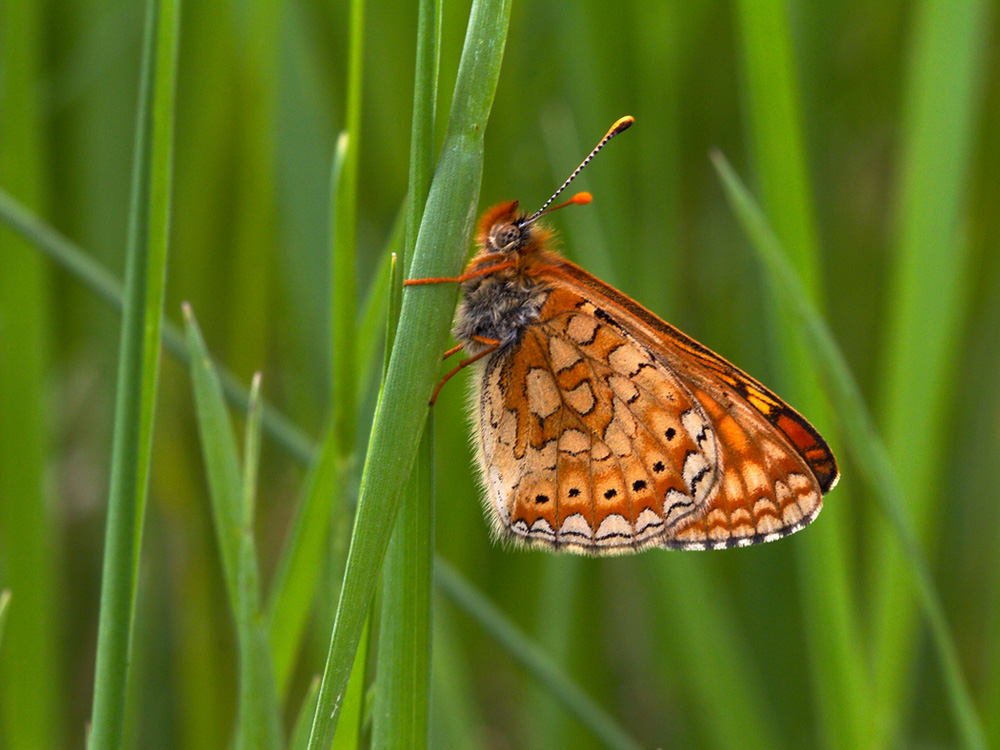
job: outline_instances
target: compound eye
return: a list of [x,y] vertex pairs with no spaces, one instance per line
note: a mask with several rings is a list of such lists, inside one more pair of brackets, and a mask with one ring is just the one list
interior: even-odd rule
[[515,224],[505,224],[498,229],[494,236],[494,243],[499,251],[507,251],[515,248],[521,239],[521,231]]

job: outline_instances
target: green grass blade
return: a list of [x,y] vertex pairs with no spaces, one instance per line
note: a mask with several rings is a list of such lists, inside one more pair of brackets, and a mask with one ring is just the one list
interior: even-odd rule
[[442,0],[419,0],[416,47],[416,64],[411,131],[410,158],[405,248],[399,259],[400,280],[407,272],[416,245],[417,237],[433,175],[434,129],[436,116],[440,52],[441,14]]
[[[404,296],[399,326],[383,393],[375,417],[363,474],[356,523],[309,747],[316,749],[328,746],[336,727],[340,699],[349,677],[362,626],[375,586],[371,571],[380,569],[403,489],[413,463],[427,411],[427,402],[439,369],[439,352],[443,351],[457,290],[445,288],[413,289]],[[483,137],[498,78],[510,9],[509,0],[479,0],[473,4],[454,95],[452,113],[441,156],[429,194],[412,264],[412,273],[427,277],[456,275],[466,254],[478,199],[482,168]]]
[[905,496],[886,448],[880,439],[857,385],[843,356],[782,250],[779,241],[768,226],[762,213],[721,154],[716,153],[713,159],[732,205],[752,240],[759,259],[776,281],[775,288],[783,291],[802,325],[819,371],[827,387],[853,458],[894,531],[893,540],[898,544],[917,589],[918,598],[930,627],[955,721],[966,747],[986,748],[982,726],[965,681],[957,651],[938,595],[903,502]]
[[[240,651],[240,715],[242,723],[239,738],[248,750],[271,747],[282,748],[281,710],[268,637],[267,621],[261,610],[260,586],[254,530],[257,478],[260,458],[261,426],[260,372],[252,379],[246,427],[242,485],[242,499],[238,580],[240,592],[238,623],[244,634],[242,639],[247,646]],[[220,389],[218,404],[224,408]]]
[[[904,96],[899,182],[894,231],[895,252],[889,271],[890,283],[880,385],[881,421],[890,458],[901,469],[899,477],[919,540],[924,541],[933,556],[938,538],[936,520],[949,512],[952,475],[948,459],[953,437],[949,430],[953,393],[957,393],[958,357],[968,313],[970,259],[969,244],[959,241],[972,171],[972,150],[982,82],[988,71],[984,52],[995,4],[979,0],[955,4],[944,0],[925,0],[916,4]],[[881,526],[871,538],[870,553],[874,561],[870,599],[873,604],[872,623],[876,705],[881,706],[880,743],[893,743],[913,697],[911,678],[917,633],[912,590],[900,583],[908,577],[905,564],[885,541],[894,531]]]
[[[67,718],[60,704],[60,685],[66,681],[66,657],[60,608],[65,598],[62,579],[67,569],[61,543],[59,503],[50,490],[59,419],[52,409],[52,371],[58,364],[59,335],[54,324],[57,314],[51,272],[22,240],[0,229],[0,559],[0,587],[16,592],[17,604],[8,621],[6,648],[0,649],[0,746],[50,748],[63,744]],[[51,124],[44,89],[37,84],[45,78],[51,59],[49,9],[44,0],[1,0],[0,11],[0,182],[39,210],[47,210],[53,174]]]
[[[372,748],[426,747],[428,742],[431,660],[431,595],[433,572],[433,461],[433,413],[422,435],[418,456],[411,472],[389,545],[383,569],[374,705],[372,713]],[[433,173],[433,138],[436,104],[441,4],[439,0],[421,0],[418,11],[416,64],[405,243],[399,257],[393,256],[386,347],[384,378],[394,345],[403,291],[402,280],[414,249]]]
[[[821,263],[802,122],[801,108],[787,5],[781,0],[741,0],[737,5],[738,25],[743,39],[745,92],[742,100],[750,125],[751,151],[766,213],[812,299],[821,307]],[[842,496],[811,532],[811,544],[796,546],[810,664],[818,710],[827,747],[862,748],[871,734],[871,689],[865,669],[866,652],[853,602],[855,598],[845,539],[849,538],[849,505]],[[774,336],[773,373],[782,386],[780,391],[820,429],[832,424],[825,399],[816,380],[801,375],[809,370],[809,353],[795,330],[780,322],[788,317],[772,307],[770,321]]]
[[180,6],[179,0],[149,0],[140,86],[126,262],[125,302],[120,345],[115,421],[105,543],[91,736],[94,747],[118,747],[123,739],[124,707],[139,551],[147,486],[160,347],[160,338],[170,211],[174,109]]
[[433,485],[433,414],[421,440],[418,458],[414,466],[398,516],[383,567],[383,580],[372,741],[372,748],[418,748],[427,746],[430,696],[431,650],[431,597],[433,562],[433,520],[432,507]]
[[[122,284],[106,269],[81,248],[56,231],[0,188],[0,220],[30,242],[119,311],[123,309],[124,290]],[[310,438],[296,425],[265,400],[262,404],[262,416],[264,429],[273,439],[293,456],[303,462],[310,460],[314,446]],[[183,363],[189,364],[189,356],[184,336],[179,327],[165,317],[160,325],[164,346]],[[247,410],[248,391],[228,369],[215,364],[228,400],[243,411]]]
[[443,591],[465,611],[537,679],[545,685],[549,693],[608,747],[623,750],[636,750],[641,746],[599,706],[595,703],[551,661],[543,651],[531,641],[491,602],[465,581],[448,563],[438,558],[435,565],[437,583]]
[[206,471],[209,483],[212,511],[229,601],[236,627],[240,672],[238,748],[276,748],[282,745],[279,707],[271,657],[259,607],[259,576],[253,539],[253,512],[252,508],[259,442],[259,396],[251,388],[246,447],[247,463],[242,473],[220,383],[210,364],[202,337],[190,308],[185,306],[192,366],[191,373]]

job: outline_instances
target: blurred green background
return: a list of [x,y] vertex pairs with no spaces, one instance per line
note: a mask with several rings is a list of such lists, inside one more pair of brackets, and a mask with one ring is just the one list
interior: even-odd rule
[[[953,747],[960,738],[900,549],[853,464],[807,359],[788,339],[795,328],[760,271],[707,155],[719,148],[748,182],[818,301],[877,419],[943,600],[965,675],[991,745],[1000,746],[1000,391],[1000,15],[992,2],[559,2],[514,2],[503,67],[486,141],[481,207],[517,197],[531,211],[545,200],[619,115],[637,119],[576,181],[595,201],[552,216],[565,254],[777,390],[829,436],[844,474],[814,526],[777,544],[715,553],[648,552],[636,557],[600,561],[505,549],[490,541],[468,445],[463,376],[445,389],[436,407],[436,550],[516,622],[643,746],[667,748],[780,747]],[[182,299],[192,303],[211,351],[245,383],[262,369],[265,395],[309,435],[318,436],[329,411],[327,250],[330,165],[334,140],[344,124],[348,17],[347,3],[188,0],[182,11],[173,212],[165,314],[177,322]],[[120,316],[77,279],[0,226],[0,588],[14,592],[0,647],[0,748],[82,747],[90,713]],[[142,23],[141,3],[76,0],[0,0],[0,186],[122,278]],[[187,367],[166,353],[162,365],[133,644],[127,744],[144,748],[216,748],[230,742],[236,702],[236,653],[211,520]],[[482,748],[601,747],[450,600],[435,600],[431,746]],[[406,192],[413,82],[416,6],[395,0],[367,7],[358,222],[358,287],[368,289]],[[264,439],[257,538],[266,578],[279,556],[306,468],[275,442]],[[470,3],[444,2],[438,129],[443,134]],[[322,670],[334,591],[321,594],[286,712],[293,718],[310,677]],[[374,398],[369,391],[356,442],[364,447]]]

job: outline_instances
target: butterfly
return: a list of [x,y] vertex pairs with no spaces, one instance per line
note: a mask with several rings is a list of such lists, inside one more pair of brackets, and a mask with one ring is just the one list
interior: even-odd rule
[[462,293],[452,332],[459,343],[444,356],[463,350],[469,355],[441,381],[430,402],[450,377],[474,362],[479,369],[470,403],[485,504],[498,537],[529,545],[594,555],[629,553],[647,548],[712,549],[744,546],[778,539],[806,527],[820,512],[823,495],[835,486],[840,472],[825,440],[801,415],[757,381],[627,297],[550,250],[550,232],[535,221],[544,214],[570,204],[590,202],[585,192],[554,208],[547,208],[606,143],[635,121],[624,116],[615,125],[541,209],[529,216],[518,210],[518,202],[502,203],[486,211],[479,222],[478,252],[457,279],[409,279],[407,285],[460,282]]

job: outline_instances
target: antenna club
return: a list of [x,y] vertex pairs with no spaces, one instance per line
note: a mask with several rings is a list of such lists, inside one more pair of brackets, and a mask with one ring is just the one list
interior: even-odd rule
[[608,134],[609,137],[616,135],[627,129],[635,122],[635,118],[631,116],[624,116],[615,122]]
[[585,191],[581,191],[573,196],[568,202],[577,205],[585,205],[590,203],[594,199],[591,193]]

